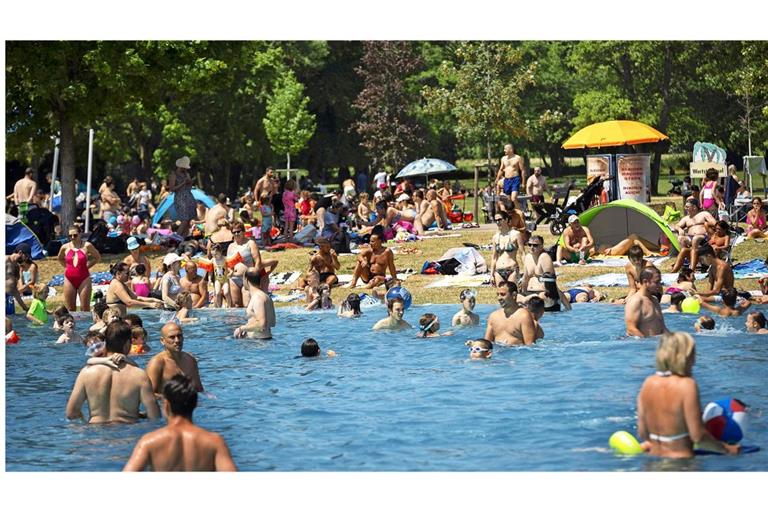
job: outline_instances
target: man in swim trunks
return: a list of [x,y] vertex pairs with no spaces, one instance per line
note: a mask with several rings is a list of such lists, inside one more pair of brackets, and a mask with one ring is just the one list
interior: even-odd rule
[[203,391],[203,386],[200,379],[197,360],[194,356],[182,350],[184,337],[181,326],[173,322],[168,322],[162,327],[160,340],[164,350],[152,358],[147,365],[147,373],[152,384],[152,390],[157,395],[161,395],[164,384],[177,374],[184,375],[191,379],[197,391]]
[[237,471],[228,447],[222,436],[196,426],[192,420],[192,414],[197,405],[197,391],[191,381],[183,375],[176,375],[163,386],[164,406],[168,425],[141,437],[123,471],[141,471],[149,467],[156,471]]
[[246,337],[258,339],[272,339],[271,328],[276,325],[276,316],[273,301],[263,290],[260,286],[261,274],[261,269],[257,268],[252,268],[245,272],[245,281],[251,293],[249,301],[246,308],[247,322],[236,329],[232,335],[236,338]]
[[695,271],[698,261],[697,249],[708,241],[709,237],[714,231],[717,221],[709,212],[701,210],[698,199],[690,198],[686,201],[684,208],[686,214],[675,227],[678,233],[678,239],[681,245],[681,250],[671,271],[673,273],[678,272],[682,266],[685,258],[689,256],[690,264],[690,268]]
[[534,168],[534,174],[527,179],[526,186],[526,192],[531,198],[531,204],[539,204],[544,203],[544,192],[548,190],[546,179],[542,174],[542,169],[538,166]]
[[197,265],[194,261],[190,260],[184,264],[185,273],[184,277],[180,278],[179,282],[182,290],[191,293],[193,308],[204,308],[208,303],[208,282],[206,278],[197,274]]
[[373,288],[385,283],[386,277],[386,272],[388,271],[393,279],[397,278],[394,260],[394,255],[390,249],[383,247],[382,242],[382,234],[383,228],[376,226],[372,232],[370,239],[370,247],[365,249],[358,255],[357,262],[353,275],[352,280],[346,287],[351,288],[355,287],[358,279],[362,279],[367,284],[364,288]]
[[712,246],[705,244],[698,248],[697,254],[703,264],[709,267],[708,274],[708,279],[710,286],[710,291],[702,291],[697,294],[705,301],[710,301],[712,297],[719,294],[725,289],[734,288],[734,277],[733,270],[730,264],[720,259],[716,256]]
[[403,319],[405,308],[404,299],[397,297],[387,301],[388,317],[378,321],[372,328],[374,330],[381,330],[385,329],[390,330],[398,330],[409,329],[412,327],[408,322]]
[[503,179],[503,194],[508,195],[511,200],[515,201],[518,195],[520,187],[526,185],[526,175],[523,163],[522,158],[514,153],[514,149],[512,144],[506,144],[504,147],[504,155],[502,156],[500,165],[496,179],[497,183]]
[[324,237],[319,237],[315,240],[320,250],[310,258],[310,267],[308,271],[315,270],[319,273],[319,282],[327,284],[331,286],[338,284],[338,280],[336,273],[340,268],[340,264],[337,253],[331,248],[330,241]]
[[567,261],[566,262],[578,263],[582,265],[586,264],[586,258],[590,256],[595,244],[590,230],[586,227],[581,225],[579,219],[576,215],[571,215],[568,219],[568,225],[563,232],[563,238],[564,246],[558,244],[557,251],[557,260],[560,262]]
[[[152,392],[152,385],[147,373],[124,358],[118,358],[119,362],[88,365],[81,370],[76,380],[66,407],[66,415],[68,419],[82,418],[82,404],[87,401],[90,414],[89,423],[122,422],[136,422],[139,418],[139,408],[142,404],[149,419],[159,418],[160,412]],[[131,327],[123,321],[114,321],[106,329],[106,356],[110,357],[118,354],[125,355],[129,353],[131,344]]]
[[274,171],[271,167],[267,167],[265,174],[256,182],[253,193],[253,197],[257,199],[261,197],[262,192],[267,192],[270,198],[278,191],[278,182],[275,176]]
[[655,266],[643,268],[639,276],[639,286],[637,292],[628,297],[625,304],[625,312],[626,334],[632,336],[647,337],[667,333],[663,315],[659,302],[659,298],[663,293],[661,273]]
[[489,315],[484,338],[498,344],[507,345],[531,345],[536,341],[537,327],[534,316],[526,309],[519,306],[517,302],[517,287],[515,283],[507,281],[497,287],[497,295],[500,308]]

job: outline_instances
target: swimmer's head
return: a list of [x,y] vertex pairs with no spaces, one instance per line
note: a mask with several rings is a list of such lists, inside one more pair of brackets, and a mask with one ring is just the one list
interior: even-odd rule
[[177,311],[183,308],[192,309],[192,295],[188,291],[184,291],[178,294],[175,301],[177,305]]
[[311,338],[307,338],[301,345],[301,355],[304,357],[316,357],[320,355],[320,349],[319,345],[315,339]]
[[131,329],[131,338],[132,344],[142,344],[145,342],[147,335],[147,331],[143,327],[139,326],[133,326]]
[[103,320],[104,314],[109,307],[105,301],[97,301],[93,307],[93,313],[97,320]]
[[360,305],[361,300],[360,297],[357,293],[352,293],[348,295],[343,304],[344,308],[352,311],[356,314],[361,314]]
[[639,281],[641,285],[645,286],[648,291],[651,295],[659,295],[663,292],[661,274],[660,270],[654,266],[652,266],[643,268],[639,275]]
[[126,354],[130,351],[131,333],[131,328],[127,323],[120,320],[116,320],[108,325],[105,332],[105,336],[106,348],[108,352]]
[[123,319],[133,327],[137,326],[142,327],[143,327],[143,322],[140,317],[136,314],[127,314]]
[[430,334],[438,333],[440,327],[439,319],[435,314],[431,313],[426,313],[420,317],[419,321],[420,329],[420,334],[425,337]]
[[516,283],[509,281],[503,281],[497,288],[497,295],[499,304],[503,307],[506,305],[510,305],[516,302],[516,299],[518,291]]
[[529,298],[526,307],[534,317],[536,320],[540,319],[543,315],[545,311],[545,304],[543,299],[537,296]]
[[108,307],[104,313],[102,317],[105,324],[109,324],[113,322],[120,321],[122,320],[122,314],[120,310],[116,307]]
[[49,286],[43,283],[39,283],[41,284],[36,285],[34,291],[34,298],[43,301],[47,299],[49,292]]
[[695,359],[695,343],[692,337],[688,333],[680,332],[666,333],[661,336],[656,352],[656,366],[657,370],[663,372],[668,371],[675,375],[684,376],[690,376]]
[[469,289],[464,289],[460,294],[460,300],[463,306],[468,310],[473,310],[476,304],[476,291]]
[[252,267],[247,269],[244,275],[247,282],[251,285],[255,287],[259,287],[261,279],[261,272],[256,267]]
[[486,359],[492,357],[493,346],[492,342],[483,338],[479,338],[481,339],[469,340],[464,344],[469,347],[470,355],[470,359]]
[[160,341],[168,352],[181,352],[183,348],[183,342],[184,338],[182,328],[174,322],[167,322],[161,329],[161,336]]
[[74,318],[71,314],[67,314],[63,316],[62,317],[60,321],[62,326],[65,331],[70,331],[74,330],[75,324],[75,320]]
[[713,330],[715,327],[715,320],[711,317],[707,315],[701,315],[694,325],[696,332],[700,332],[702,330]]
[[670,297],[670,301],[671,305],[676,307],[677,309],[681,309],[682,303],[685,300],[686,296],[684,293],[680,292],[673,292]]
[[192,381],[186,376],[178,373],[163,385],[163,395],[165,399],[165,403],[166,411],[170,412],[169,416],[171,415],[184,417],[191,420],[193,412],[197,405],[198,393]]
[[736,301],[738,297],[738,294],[735,288],[728,288],[721,290],[720,294],[723,302],[727,307],[732,308],[736,307]]
[[633,263],[638,264],[643,261],[644,254],[642,248],[636,245],[631,246],[627,253],[629,261]]
[[387,306],[391,316],[398,320],[402,320],[404,314],[405,308],[405,304],[404,300],[400,297],[396,297],[387,301]]
[[745,323],[746,328],[748,332],[755,332],[761,329],[766,329],[766,319],[765,315],[761,312],[752,312],[747,315]]
[[70,315],[70,314],[69,310],[64,306],[63,305],[56,308],[53,312],[54,317],[61,325],[61,321],[65,316]]

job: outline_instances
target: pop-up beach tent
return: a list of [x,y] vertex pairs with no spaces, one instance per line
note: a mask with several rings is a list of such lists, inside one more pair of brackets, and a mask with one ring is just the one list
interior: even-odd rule
[[[157,208],[155,214],[152,219],[152,224],[158,224],[165,216],[171,220],[176,220],[177,218],[175,208],[173,205],[174,193],[171,193],[163,200]],[[203,203],[206,207],[211,208],[216,205],[216,201],[201,190],[193,187],[192,194],[195,200]]]
[[32,230],[22,222],[12,215],[6,214],[6,242],[5,253],[8,255],[14,253],[19,244],[26,243],[31,247],[31,256],[33,260],[43,259],[45,256],[42,244]]
[[[613,245],[629,237],[630,233],[644,239],[657,244],[662,235],[666,235],[675,251],[680,252],[680,246],[676,234],[654,210],[643,204],[631,199],[622,199],[589,209],[578,215],[581,224],[589,227],[595,242],[596,246],[608,246]],[[563,241],[562,235],[558,243],[562,245]]]

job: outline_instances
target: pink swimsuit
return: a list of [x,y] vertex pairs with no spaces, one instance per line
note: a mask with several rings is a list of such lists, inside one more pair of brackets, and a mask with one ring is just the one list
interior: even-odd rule
[[[87,255],[85,251],[81,249],[69,249],[66,254],[65,258],[66,264],[64,275],[70,282],[76,290],[79,289],[81,284],[91,276],[87,265]],[[73,265],[74,255],[77,253],[78,258],[77,265]]]

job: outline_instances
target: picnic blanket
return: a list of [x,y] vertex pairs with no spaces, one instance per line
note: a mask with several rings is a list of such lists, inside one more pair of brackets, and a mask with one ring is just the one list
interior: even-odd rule
[[[617,287],[621,286],[628,287],[628,280],[625,273],[607,273],[570,282],[565,284],[567,288],[582,286],[580,285],[589,284],[596,287]],[[672,273],[662,274],[662,283],[666,286],[670,286],[677,282],[678,274]],[[697,273],[694,277],[698,280],[706,278],[707,273]]]
[[[113,276],[110,272],[97,272],[91,274],[92,285],[108,285],[111,281]],[[56,274],[48,281],[48,286],[63,286],[64,282],[64,274]]]
[[[337,274],[337,278],[340,285],[343,285],[352,282],[352,274]],[[399,272],[396,274],[398,279],[401,281],[404,281],[413,274],[412,270],[409,272],[402,272],[404,273]],[[358,281],[358,285],[361,283]]]
[[757,278],[768,276],[768,264],[764,261],[758,259],[754,259],[746,262],[739,263],[733,266],[734,278],[738,279]]
[[271,295],[273,302],[280,303],[287,303],[302,300],[306,297],[303,291],[297,290],[291,290],[291,292],[287,294],[281,295],[275,294]]
[[481,286],[490,283],[491,276],[488,272],[484,274],[466,275],[462,274],[446,276],[425,286],[425,288],[458,287],[468,288]]
[[[580,265],[577,263],[572,263],[560,264],[560,266],[569,267],[598,266],[613,267],[617,268],[624,267],[629,261],[626,256],[602,256],[601,254],[600,258],[591,258],[586,265]],[[656,266],[658,266],[669,258],[667,255],[663,257],[646,257],[645,259],[652,262]]]

